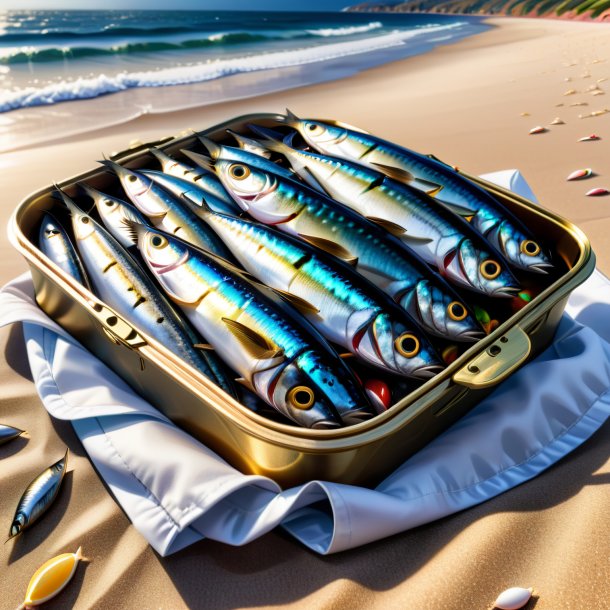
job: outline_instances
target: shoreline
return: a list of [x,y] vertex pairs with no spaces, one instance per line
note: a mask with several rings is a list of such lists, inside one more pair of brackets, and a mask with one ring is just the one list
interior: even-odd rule
[[[595,77],[610,76],[610,64],[590,64],[595,54],[606,58],[609,45],[592,23],[498,18],[485,20],[493,28],[449,45],[440,46],[427,53],[381,65],[346,78],[238,100],[160,114],[146,114],[128,122],[0,155],[0,169],[5,175],[7,203],[0,216],[5,226],[12,208],[33,190],[93,168],[101,155],[125,149],[133,141],[152,142],[191,129],[202,129],[236,116],[253,112],[283,112],[287,106],[298,115],[322,118],[336,118],[419,151],[433,154],[474,174],[515,167],[521,169],[542,204],[588,229],[586,223],[591,221],[593,242],[602,237],[595,220],[610,213],[610,198],[584,198],[585,187],[610,186],[601,175],[584,183],[565,183],[565,176],[574,169],[587,166],[601,172],[609,155],[608,140],[578,145],[575,140],[610,123],[610,115],[579,121],[578,113],[607,106],[606,98],[584,94],[567,98],[562,96],[567,87],[576,88],[595,82],[595,78],[576,82],[583,69],[595,71]],[[0,280],[4,283],[26,266],[4,239],[1,243]],[[567,123],[538,136],[528,136],[529,129],[539,124],[547,125],[558,115]],[[568,107],[567,102],[583,99],[589,107]],[[610,273],[610,254],[597,257]],[[562,80],[570,73],[575,80],[568,84]],[[580,63],[566,67],[573,60]],[[565,101],[565,107],[554,107]]]

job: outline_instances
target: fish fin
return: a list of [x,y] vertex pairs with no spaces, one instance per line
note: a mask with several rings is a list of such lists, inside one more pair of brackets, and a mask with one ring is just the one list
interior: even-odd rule
[[352,253],[342,246],[334,242],[324,238],[302,234],[299,234],[300,238],[312,245],[353,265],[357,265],[358,258],[352,255]]
[[[435,197],[443,188],[443,186],[441,185],[437,185],[433,186],[431,185],[435,183],[430,183],[430,188],[429,190],[425,190],[426,194],[431,197]],[[419,180],[419,182],[424,183],[428,181],[425,181]]]
[[367,216],[366,218],[384,229],[390,233],[395,236],[402,237],[406,233],[406,229],[396,223],[382,218]]
[[207,343],[197,343],[192,346],[196,349],[198,349],[206,351],[212,351],[215,349],[211,344]]
[[279,357],[283,354],[283,350],[274,343],[256,331],[235,320],[223,317],[222,320],[233,335],[241,344],[253,357],[261,360],[266,359]]
[[320,310],[308,301],[298,296],[286,291],[276,288],[272,288],[273,291],[277,293],[280,297],[300,312],[304,314],[317,314]]
[[407,243],[407,245],[412,244],[415,246],[419,245],[423,245],[431,243],[434,239],[427,237],[422,237],[411,235],[407,233],[403,233],[400,237],[401,241]]
[[375,167],[391,178],[403,182],[412,183],[416,178],[409,172],[400,168],[383,164],[375,163],[370,163]]
[[476,211],[458,204],[445,202],[444,200],[439,202],[452,212],[464,218],[470,222],[475,215],[476,215]]
[[300,123],[301,119],[300,119],[291,111],[287,108],[284,110],[286,110],[285,119],[282,121],[290,125],[294,124],[295,123]]
[[185,149],[181,149],[181,153],[185,155],[186,157],[192,161],[198,166],[208,171],[215,172],[214,167],[213,161],[210,157]]

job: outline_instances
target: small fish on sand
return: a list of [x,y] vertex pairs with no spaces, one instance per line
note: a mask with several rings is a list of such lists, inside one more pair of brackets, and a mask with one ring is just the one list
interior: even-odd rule
[[610,191],[604,188],[598,187],[600,188],[596,188],[589,190],[586,194],[586,196],[605,196],[609,194],[610,194]]
[[554,125],[562,125],[566,123],[561,119],[562,118],[557,117],[549,124]]
[[529,134],[532,135],[543,133],[547,132],[548,131],[545,127],[541,126],[537,126],[531,129],[530,128]]
[[581,180],[592,176],[595,174],[591,168],[586,168],[584,169],[579,169],[572,172],[567,176],[566,180],[568,181]]
[[601,140],[601,137],[600,137],[595,134],[591,134],[591,135],[583,137],[578,140],[578,142],[582,142],[593,141]]

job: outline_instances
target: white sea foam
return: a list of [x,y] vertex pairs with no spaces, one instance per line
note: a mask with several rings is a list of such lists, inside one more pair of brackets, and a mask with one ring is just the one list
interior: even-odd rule
[[340,36],[344,36],[367,32],[384,27],[382,23],[377,21],[378,22],[371,22],[368,24],[357,26],[349,26],[333,28],[329,28],[311,29],[305,31],[308,33],[317,36],[325,37]]
[[81,78],[49,84],[39,88],[29,87],[16,90],[5,90],[0,92],[0,113],[20,108],[53,104],[64,101],[93,98],[105,94],[118,92],[134,88],[157,87],[204,82],[235,74],[309,64],[404,45],[408,40],[424,35],[463,27],[462,21],[453,24],[433,26],[405,31],[399,30],[358,40],[333,43],[287,51],[261,53],[248,56],[215,60],[193,65],[175,67],[152,71],[124,72],[110,76],[103,74],[88,78]]

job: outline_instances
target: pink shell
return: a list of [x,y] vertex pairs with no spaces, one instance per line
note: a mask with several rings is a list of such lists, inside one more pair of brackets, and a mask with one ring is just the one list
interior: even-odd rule
[[546,132],[548,130],[547,129],[541,126],[536,126],[529,131],[529,134],[532,135]]
[[603,188],[596,188],[589,190],[586,194],[586,196],[601,196],[606,195],[610,193],[607,189]]
[[569,181],[584,179],[589,177],[593,175],[593,172],[591,168],[582,169],[576,170],[569,174],[566,180]]
[[583,137],[578,140],[579,142],[592,141],[600,140],[601,138],[598,136],[594,134],[591,134],[591,135],[584,137]]

